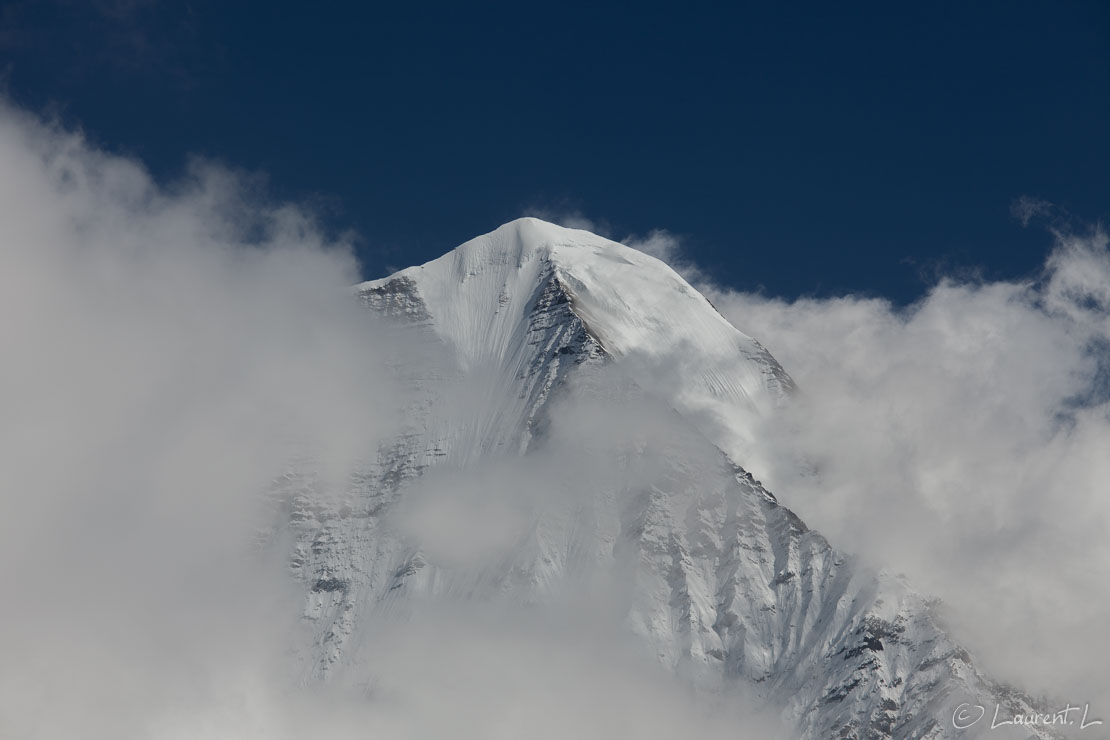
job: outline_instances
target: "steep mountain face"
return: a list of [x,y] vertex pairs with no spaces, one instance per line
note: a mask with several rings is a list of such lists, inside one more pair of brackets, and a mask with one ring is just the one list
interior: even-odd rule
[[[383,446],[341,495],[322,495],[309,471],[293,471],[280,484],[293,573],[306,589],[304,619],[313,626],[313,646],[304,653],[309,677],[322,681],[366,658],[355,647],[379,614],[442,595],[541,604],[566,581],[604,573],[626,591],[625,625],[659,661],[698,686],[725,696],[739,684],[763,699],[803,738],[886,738],[972,736],[953,727],[952,714],[962,702],[1017,713],[1030,711],[1026,699],[992,685],[938,624],[928,603],[897,578],[871,572],[807,527],[743,468],[758,419],[788,402],[794,383],[762,345],[731,326],[701,295],[661,261],[586,232],[521,218],[438,259],[356,288],[367,308],[392,320],[397,330],[438,347],[423,366],[402,368],[414,396],[405,410],[406,431]],[[507,487],[516,516],[492,558],[469,558],[436,551],[403,524],[430,487],[488,466],[526,466],[541,494]],[[630,424],[620,411],[631,407],[642,423]]]

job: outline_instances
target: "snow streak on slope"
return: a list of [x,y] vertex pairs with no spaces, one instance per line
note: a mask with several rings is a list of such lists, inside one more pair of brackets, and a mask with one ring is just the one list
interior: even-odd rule
[[757,415],[773,413],[793,384],[763,347],[728,324],[707,301],[660,261],[594,235],[523,218],[462,246],[442,258],[357,287],[367,307],[397,320],[397,329],[440,341],[445,353],[422,366],[401,369],[421,399],[406,410],[408,426],[340,496],[323,496],[309,471],[294,472],[278,485],[293,543],[292,569],[307,589],[305,617],[314,627],[315,642],[305,661],[316,680],[344,680],[374,667],[373,636],[386,615],[415,613],[447,599],[530,605],[551,603],[568,590],[603,581],[605,599],[651,654],[691,684],[726,699],[746,688],[783,715],[802,738],[940,737],[955,735],[951,713],[962,702],[1029,710],[1024,698],[995,689],[937,623],[928,604],[898,579],[873,573],[833,549],[742,468],[746,441]]

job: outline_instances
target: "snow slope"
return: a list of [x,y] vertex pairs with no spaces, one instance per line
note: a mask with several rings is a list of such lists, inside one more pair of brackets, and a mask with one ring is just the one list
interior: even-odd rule
[[[443,358],[403,369],[417,397],[406,410],[407,425],[339,495],[323,495],[310,468],[294,470],[276,487],[287,513],[276,542],[291,542],[290,569],[306,590],[304,617],[314,635],[304,654],[309,678],[323,681],[374,662],[357,648],[381,614],[441,596],[542,604],[570,580],[603,575],[627,586],[624,623],[651,655],[694,684],[726,696],[742,683],[806,738],[972,737],[952,727],[952,713],[961,702],[1029,711],[1026,698],[993,685],[938,623],[928,602],[898,579],[869,571],[809,529],[743,468],[756,420],[788,400],[793,383],[767,350],[729,324],[707,301],[663,262],[598,236],[522,218],[457,248],[439,259],[356,287],[367,308],[394,319],[400,331],[428,339],[444,349]],[[498,490],[507,489],[502,542],[466,541],[464,525],[451,532],[453,550],[414,535],[403,523],[431,495],[446,495],[456,517],[485,516]],[[480,471],[504,469],[517,476],[487,480]],[[639,418],[616,411],[641,408]]]

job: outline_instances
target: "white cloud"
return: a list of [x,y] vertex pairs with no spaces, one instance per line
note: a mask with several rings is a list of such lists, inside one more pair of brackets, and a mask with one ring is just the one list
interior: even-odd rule
[[5,106],[0,107],[0,465],[0,589],[5,595],[0,624],[0,735],[7,737],[158,738],[177,715],[233,710],[254,684],[270,686],[293,628],[298,603],[288,600],[283,563],[251,555],[257,528],[268,523],[261,493],[294,455],[313,457],[325,479],[339,480],[391,430],[396,394],[382,357],[403,348],[383,343],[380,329],[349,294],[358,271],[347,247],[327,241],[303,210],[261,201],[242,177],[211,163],[195,162],[181,181],[162,188],[134,161],[98,152],[78,136]]
[[706,282],[707,276],[694,262],[686,257],[680,237],[664,229],[654,229],[645,236],[631,235],[621,241],[626,245],[650,255],[667,263],[687,280],[692,283],[699,282]]
[[1110,695],[1105,666],[1106,616],[1110,611],[1110,453],[1110,411],[1106,391],[1110,352],[1110,257],[1104,232],[1060,234],[1040,278],[1033,282],[941,282],[916,304],[901,310],[882,300],[854,297],[784,301],[702,285],[709,298],[737,327],[762,341],[796,379],[802,392],[787,413],[768,422],[761,434],[761,459],[749,462],[781,498],[838,547],[862,552],[875,563],[907,574],[915,587],[943,598],[958,633],[979,653],[986,669],[1025,688],[1073,700],[1098,700]]
[[593,602],[546,603],[543,610],[491,608],[487,606],[457,604],[402,624],[388,624],[366,648],[381,669],[371,691],[383,709],[366,729],[369,736],[419,739],[463,736],[493,740],[581,738],[591,740],[625,737],[665,740],[686,735],[735,737],[741,740],[778,737],[775,718],[753,712],[733,694],[726,698],[699,695],[666,671],[627,636],[626,630]]

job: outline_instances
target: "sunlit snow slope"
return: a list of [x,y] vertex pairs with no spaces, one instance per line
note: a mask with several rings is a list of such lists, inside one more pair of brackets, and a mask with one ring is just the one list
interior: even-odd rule
[[[1023,696],[994,687],[936,621],[928,603],[899,579],[868,571],[807,527],[744,469],[758,418],[789,402],[792,380],[761,345],[729,324],[699,293],[661,261],[596,235],[523,218],[464,244],[436,260],[357,287],[367,308],[392,320],[398,332],[439,348],[423,362],[400,369],[415,398],[405,401],[406,430],[376,452],[348,488],[325,495],[309,469],[294,470],[278,485],[287,516],[276,542],[292,542],[291,571],[305,585],[305,617],[315,636],[304,658],[312,681],[373,667],[373,657],[358,650],[379,617],[439,597],[542,604],[569,581],[603,577],[622,585],[623,622],[648,653],[695,685],[727,697],[738,686],[748,687],[803,738],[972,737],[953,728],[951,716],[961,702],[1028,711]],[[447,507],[460,522],[441,540],[413,534],[426,502]],[[474,518],[505,510],[504,527],[470,526]],[[483,532],[478,542],[465,539],[470,530]]]

